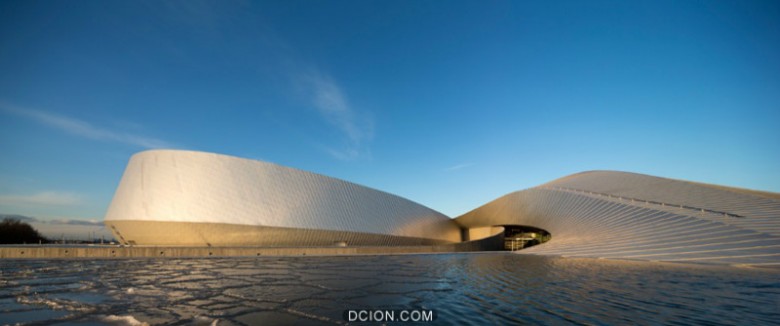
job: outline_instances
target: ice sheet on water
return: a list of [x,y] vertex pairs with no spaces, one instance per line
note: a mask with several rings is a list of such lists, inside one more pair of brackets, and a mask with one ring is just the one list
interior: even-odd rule
[[193,321],[193,326],[217,326],[219,321],[218,319],[213,319],[208,317],[200,316],[196,316]]
[[436,310],[444,324],[515,323],[522,322],[545,323],[622,324],[627,320],[642,324],[664,323],[663,315],[694,323],[771,324],[780,319],[777,309],[780,293],[776,271],[731,268],[549,257],[496,253],[474,255],[468,254],[330,257],[283,257],[134,260],[61,260],[51,269],[51,261],[17,261],[0,265],[4,288],[0,285],[0,325],[22,323],[85,325],[105,324],[120,325],[172,324],[187,325],[227,325],[271,322],[310,323],[343,323],[344,309],[411,309],[419,307]]
[[97,319],[100,321],[110,325],[121,326],[149,326],[149,324],[144,322],[139,321],[131,315],[120,316],[114,315],[110,315],[108,316],[103,316]]
[[26,305],[32,305],[45,306],[53,310],[65,310],[73,312],[89,313],[94,311],[96,309],[88,304],[77,301],[60,298],[54,298],[37,295],[35,296],[21,296],[17,297],[17,302]]

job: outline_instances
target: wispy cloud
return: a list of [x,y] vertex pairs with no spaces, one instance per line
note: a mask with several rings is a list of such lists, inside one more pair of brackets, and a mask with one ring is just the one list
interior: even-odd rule
[[169,143],[159,139],[133,134],[113,131],[95,126],[85,121],[69,117],[54,114],[42,111],[17,107],[0,103],[0,110],[9,113],[29,118],[46,125],[72,134],[95,140],[118,142],[146,148],[167,148],[174,147]]
[[78,194],[67,192],[45,191],[30,195],[0,195],[0,205],[35,205],[58,206],[74,206],[81,205],[84,201],[84,197]]
[[463,164],[458,164],[444,169],[444,171],[445,171],[449,172],[458,170],[473,166],[476,165],[473,163],[461,163]]
[[353,160],[368,155],[368,144],[373,137],[374,121],[365,113],[352,108],[346,96],[339,86],[331,77],[318,72],[305,75],[302,79],[310,95],[311,102],[327,122],[339,130],[345,136],[346,144],[341,149],[327,148],[328,153],[339,159],[346,160]]

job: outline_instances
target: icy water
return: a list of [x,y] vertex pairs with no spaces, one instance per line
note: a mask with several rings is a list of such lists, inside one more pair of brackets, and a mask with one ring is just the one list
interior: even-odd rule
[[780,319],[780,270],[547,257],[504,253],[373,256],[107,260],[0,260],[0,324],[63,325],[122,325],[161,324],[192,325],[343,324],[345,309],[423,309],[436,311],[435,324],[725,324],[777,324]]

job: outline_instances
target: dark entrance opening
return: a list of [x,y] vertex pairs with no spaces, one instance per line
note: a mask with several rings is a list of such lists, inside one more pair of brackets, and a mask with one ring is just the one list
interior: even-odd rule
[[501,225],[505,228],[504,235],[504,249],[512,251],[523,249],[549,241],[551,237],[550,233],[545,230],[529,226],[513,225]]

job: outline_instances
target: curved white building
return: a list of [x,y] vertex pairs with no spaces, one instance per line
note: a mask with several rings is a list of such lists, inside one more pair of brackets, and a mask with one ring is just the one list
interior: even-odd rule
[[780,194],[703,184],[631,173],[607,171],[593,171],[571,175],[537,187],[508,194],[461,216],[456,219],[474,239],[484,236],[496,225],[520,225],[537,227],[548,231],[552,236],[550,241],[521,251],[525,253],[585,257],[690,262],[721,263],[727,264],[780,265]]
[[105,223],[122,242],[132,244],[215,246],[242,245],[269,246],[396,245],[423,245],[461,242],[461,229],[452,220],[438,212],[397,196],[333,178],[269,163],[210,153],[174,150],[152,150],[136,154],[130,160],[106,215]]
[[105,218],[105,223],[122,243],[144,245],[226,246],[391,246],[457,244],[464,240],[477,241],[456,245],[465,250],[503,249],[503,236],[509,236],[508,243],[523,236],[529,227],[549,232],[551,240],[521,251],[535,254],[665,261],[689,261],[734,264],[780,265],[780,194],[710,185],[623,172],[597,171],[574,174],[537,187],[508,194],[453,220],[433,210],[397,196],[325,176],[263,162],[209,153],[173,150],[153,150],[139,153],[131,158]]

